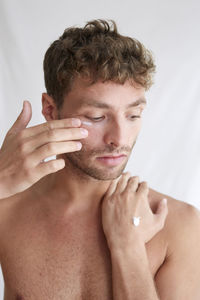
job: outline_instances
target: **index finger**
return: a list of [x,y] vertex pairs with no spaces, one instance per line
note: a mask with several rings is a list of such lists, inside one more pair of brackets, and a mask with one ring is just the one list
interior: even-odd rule
[[120,175],[120,176],[111,181],[111,182],[105,194],[107,196],[105,197],[110,197],[114,192],[116,189],[117,184],[119,180],[120,180],[122,175]]
[[148,183],[145,181],[144,181],[140,183],[136,192],[139,197],[143,195],[148,195],[149,191]]
[[34,136],[38,134],[43,132],[48,131],[59,128],[69,128],[80,127],[81,123],[81,120],[76,118],[67,118],[65,119],[57,120],[53,120],[31,127],[25,129],[25,133],[24,138]]

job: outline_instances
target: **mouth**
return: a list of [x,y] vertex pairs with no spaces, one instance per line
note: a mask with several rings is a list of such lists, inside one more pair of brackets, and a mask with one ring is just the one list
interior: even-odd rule
[[127,155],[122,154],[120,155],[115,155],[107,156],[97,157],[96,159],[101,163],[108,166],[114,166],[118,165],[123,162],[126,156]]

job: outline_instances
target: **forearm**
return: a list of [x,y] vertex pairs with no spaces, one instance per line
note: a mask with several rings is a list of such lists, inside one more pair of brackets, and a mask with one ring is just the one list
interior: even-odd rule
[[145,245],[135,243],[134,249],[127,249],[125,246],[124,249],[116,249],[111,252],[112,268],[113,292],[113,300],[159,300],[151,273],[150,271],[148,259],[145,247]]

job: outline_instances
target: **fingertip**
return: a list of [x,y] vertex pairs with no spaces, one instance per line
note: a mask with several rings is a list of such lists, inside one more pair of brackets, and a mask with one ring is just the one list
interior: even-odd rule
[[25,99],[23,102],[23,105],[22,112],[24,112],[26,108],[27,102]]
[[167,203],[167,198],[163,198],[162,201],[162,203],[166,205]]
[[79,127],[81,126],[81,120],[77,118],[72,118],[72,126]]
[[24,108],[27,104],[28,103],[30,102],[26,100],[24,100],[23,103],[23,110]]
[[21,120],[26,123],[27,123],[27,125],[30,120],[32,116],[32,108],[30,102],[28,100],[24,100],[23,103],[23,108],[20,114],[20,120]]
[[149,188],[148,187],[148,183],[145,181],[140,182],[138,184],[138,188],[144,190],[148,190]]
[[31,102],[28,100],[24,100],[24,104],[27,105],[29,105],[31,108]]

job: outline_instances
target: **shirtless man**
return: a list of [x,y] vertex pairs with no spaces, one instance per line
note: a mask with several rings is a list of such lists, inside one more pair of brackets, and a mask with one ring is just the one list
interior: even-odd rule
[[[23,111],[6,135],[0,153],[0,258],[5,284],[4,300],[10,300],[137,300],[200,300],[200,211],[193,206],[157,192],[149,188],[146,182],[140,182],[139,177],[123,172],[140,131],[142,112],[146,105],[145,92],[152,82],[152,77],[155,67],[150,53],[138,41],[119,35],[114,23],[114,28],[104,21],[97,20],[88,24],[83,28],[67,29],[61,38],[53,43],[46,53],[44,63],[45,81],[47,92],[42,95],[42,112],[47,122],[26,129],[31,117],[31,106],[28,101],[24,102]],[[48,162],[44,159],[56,154],[56,159]],[[167,204],[161,201],[167,197]],[[139,224],[132,222],[139,220]]]

